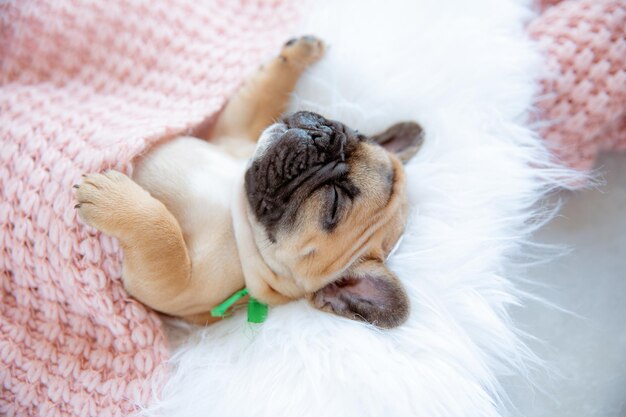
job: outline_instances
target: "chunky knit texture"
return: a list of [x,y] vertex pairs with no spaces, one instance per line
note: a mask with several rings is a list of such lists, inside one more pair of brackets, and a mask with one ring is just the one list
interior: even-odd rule
[[626,149],[626,3],[622,0],[605,0],[559,1],[550,0],[542,2],[546,10],[530,24],[529,31],[546,53],[548,66],[552,75],[543,82],[544,92],[539,103],[542,113],[540,118],[546,122],[540,132],[561,161],[574,168],[585,170],[591,168],[599,151]]
[[1,3],[0,54],[0,259],[0,414],[11,416],[92,416],[129,415],[137,402],[146,403],[152,393],[149,386],[164,372],[156,372],[168,354],[159,318],[125,293],[120,280],[121,268],[120,252],[115,241],[80,224],[73,206],[72,185],[79,182],[82,174],[113,168],[129,173],[132,159],[156,141],[181,132],[216,113],[246,75],[283,42],[294,17],[294,6],[285,1],[151,1],[147,0],[86,2],[69,0],[41,1],[18,0]]

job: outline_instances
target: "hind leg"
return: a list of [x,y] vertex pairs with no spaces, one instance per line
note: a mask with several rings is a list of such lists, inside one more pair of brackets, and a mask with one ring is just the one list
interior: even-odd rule
[[103,174],[93,174],[86,176],[76,191],[77,206],[80,216],[86,223],[107,234],[117,238],[124,252],[123,275],[124,286],[132,296],[156,310],[173,315],[179,315],[192,299],[204,293],[203,282],[197,283],[191,279],[191,263],[179,224],[165,206],[127,176],[115,171],[109,171]]
[[218,141],[224,138],[243,138],[256,142],[263,130],[271,124],[286,110],[289,99],[297,81],[306,68],[319,60],[323,55],[325,46],[321,40],[311,36],[304,36],[287,42],[282,49],[280,55],[273,59],[259,70],[238,92],[230,101],[220,116],[210,137]]

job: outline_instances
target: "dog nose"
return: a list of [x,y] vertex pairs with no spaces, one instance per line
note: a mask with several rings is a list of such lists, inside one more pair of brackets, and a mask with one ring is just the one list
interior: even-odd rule
[[332,134],[333,129],[330,125],[331,123],[325,118],[319,114],[307,111],[299,111],[286,116],[282,120],[289,129],[294,128],[303,129],[312,133],[316,131],[327,134]]
[[256,150],[252,160],[257,160],[268,156],[268,153],[275,153],[278,149],[282,153],[294,153],[305,144],[323,149],[328,147],[334,136],[334,131],[329,121],[322,116],[308,111],[300,111],[286,116],[281,120],[271,125],[264,130],[257,142]]

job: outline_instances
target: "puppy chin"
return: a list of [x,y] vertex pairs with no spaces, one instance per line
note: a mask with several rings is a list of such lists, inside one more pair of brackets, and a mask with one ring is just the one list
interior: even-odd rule
[[262,133],[257,143],[257,146],[254,154],[252,158],[250,159],[249,164],[253,161],[263,157],[268,148],[272,141],[279,137],[287,131],[287,127],[284,123],[275,123],[266,128]]

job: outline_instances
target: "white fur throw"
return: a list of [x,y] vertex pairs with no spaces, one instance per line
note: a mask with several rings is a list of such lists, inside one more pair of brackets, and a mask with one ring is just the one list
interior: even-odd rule
[[381,331],[364,324],[318,312],[302,301],[271,309],[267,322],[252,328],[241,314],[205,329],[192,329],[174,356],[175,371],[157,403],[145,413],[172,417],[217,416],[357,416],[494,417],[506,414],[507,401],[498,379],[506,374],[524,372],[533,355],[523,344],[507,313],[507,307],[518,302],[518,295],[506,271],[520,254],[537,224],[537,202],[563,173],[548,164],[549,157],[536,135],[526,127],[543,61],[525,35],[524,23],[532,17],[529,1],[501,0],[330,1],[312,4],[297,32],[315,34],[329,42],[328,56],[300,82],[291,109],[310,109],[340,120],[366,134],[380,131],[397,121],[416,120],[426,131],[424,148],[407,166],[412,214],[405,236],[389,263],[408,289],[412,310],[408,323],[392,331]]

